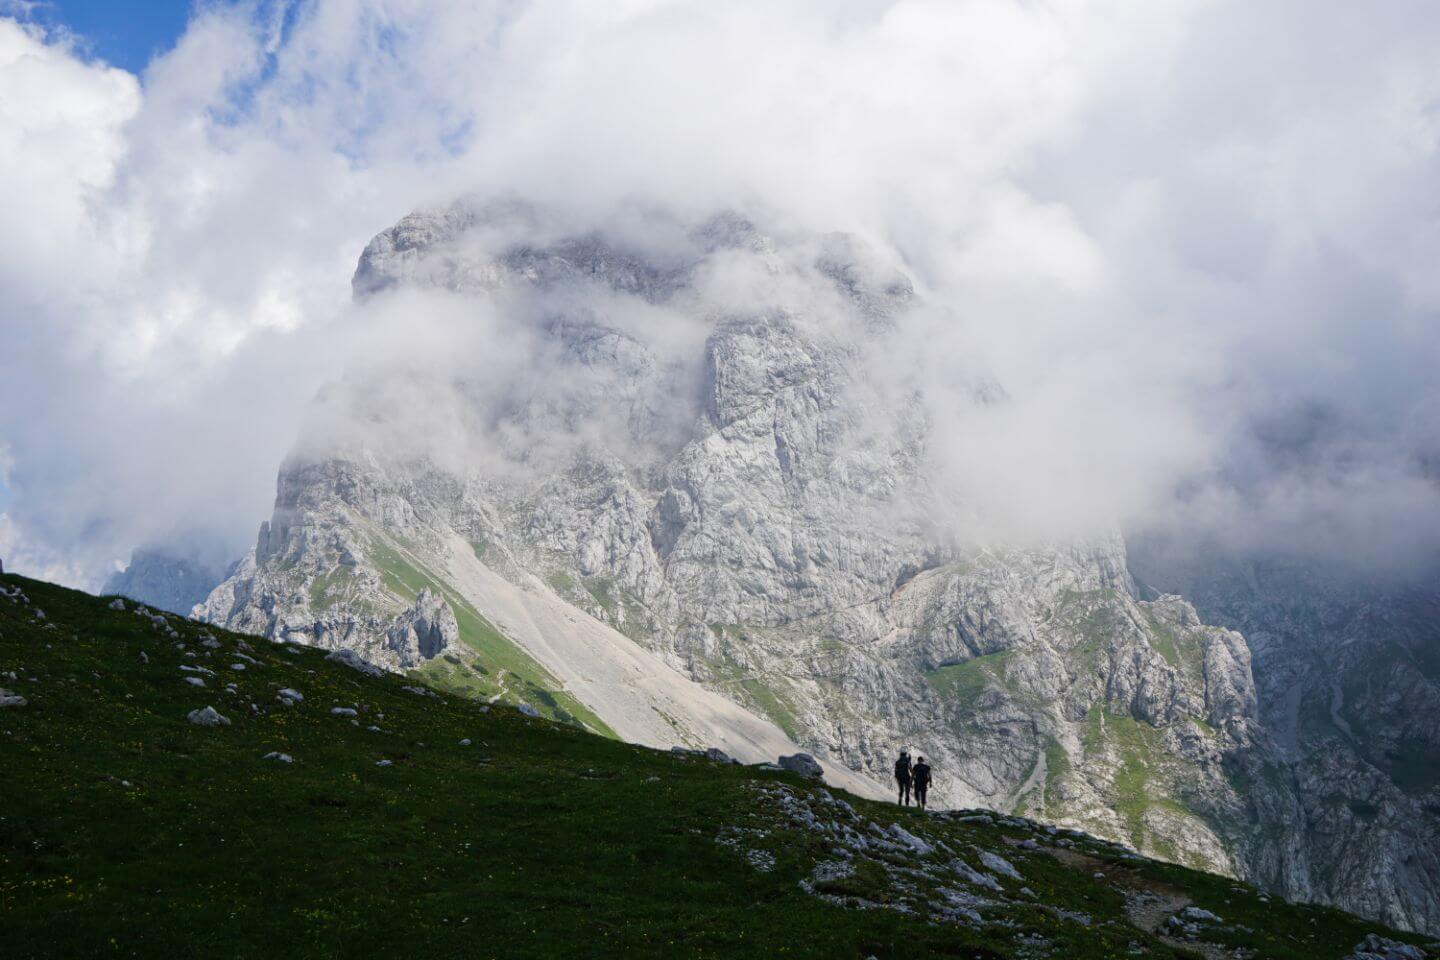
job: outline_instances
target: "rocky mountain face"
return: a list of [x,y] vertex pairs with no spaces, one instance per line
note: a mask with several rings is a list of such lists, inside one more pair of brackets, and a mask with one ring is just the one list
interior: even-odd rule
[[1440,652],[1440,593],[1424,579],[1406,584],[1279,559],[1239,556],[1212,548],[1197,555],[1186,546],[1156,538],[1142,543],[1131,566],[1147,583],[1185,592],[1208,619],[1244,632],[1253,651],[1260,717],[1280,748],[1304,816],[1297,825],[1326,874],[1316,893],[1335,902],[1418,930],[1440,927]]
[[102,588],[102,593],[123,595],[161,609],[187,615],[195,605],[204,601],[209,594],[229,573],[225,567],[167,549],[152,547],[136,549],[126,569],[112,574]]
[[[1344,831],[1369,808],[1327,807],[1328,778],[1295,765],[1295,753],[1269,723],[1246,638],[1231,628],[1207,624],[1181,596],[1141,594],[1119,533],[1022,549],[979,539],[937,478],[933,417],[922,388],[886,358],[893,334],[924,306],[905,274],[853,238],[773,235],[732,214],[689,225],[666,220],[602,232],[559,225],[523,205],[465,203],[409,216],[368,245],[353,280],[357,297],[378,309],[472,314],[476,338],[443,355],[376,363],[324,391],[308,436],[281,471],[275,510],[250,555],[195,611],[230,628],[339,649],[482,696],[512,699],[629,739],[700,746],[721,735],[732,752],[796,742],[820,758],[829,774],[882,785],[901,745],[926,756],[936,772],[932,803],[1013,811],[1125,842],[1147,853],[1252,879],[1293,897],[1325,898],[1399,923],[1433,923],[1434,888],[1412,909],[1385,891],[1391,855],[1349,861],[1305,822],[1320,808]],[[967,394],[974,404],[1005,403],[1003,388],[977,377]]]

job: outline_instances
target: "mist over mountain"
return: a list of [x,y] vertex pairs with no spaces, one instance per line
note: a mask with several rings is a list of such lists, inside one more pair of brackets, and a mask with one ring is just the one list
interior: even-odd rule
[[[366,362],[321,392],[280,475],[275,507],[244,560],[195,612],[228,628],[338,650],[471,694],[538,705],[639,742],[697,748],[716,742],[745,760],[756,737],[788,738],[872,792],[887,778],[895,744],[912,745],[948,774],[933,790],[937,804],[1013,810],[1115,839],[1150,854],[1243,877],[1295,898],[1329,901],[1408,928],[1431,928],[1440,898],[1436,811],[1435,633],[1425,597],[1349,590],[1352,574],[1280,567],[1263,575],[1214,545],[1149,536],[1132,552],[1117,529],[1080,516],[1045,540],[965,482],[955,431],[1005,415],[1013,395],[984,369],[935,382],[922,356],[945,318],[898,264],[853,235],[775,231],[731,210],[688,223],[650,209],[636,213],[631,232],[562,221],[532,203],[476,197],[409,215],[366,245],[353,280],[364,315],[405,317],[405,336],[369,345]],[[762,737],[693,710],[715,692],[772,727]]]
[[[47,223],[43,237],[12,230],[4,242],[5,384],[2,548],[14,564],[95,585],[138,544],[209,538],[234,555],[271,496],[270,478],[316,388],[365,360],[347,284],[356,249],[407,211],[475,191],[522,196],[575,221],[623,229],[628,210],[649,206],[689,221],[721,209],[760,210],[813,235],[843,229],[897,255],[935,310],[929,349],[906,359],[934,384],[981,373],[1005,384],[1011,403],[953,428],[957,481],[1003,525],[1039,537],[1118,522],[1129,530],[1157,524],[1365,558],[1400,569],[1435,554],[1436,348],[1433,9],[1419,2],[1361,11],[1234,3],[946,4],[647,4],[600,10],[574,3],[498,5],[329,1],[201,8],[183,37],[140,77],[86,59],[68,39],[12,18],[0,23],[0,75],[8,110],[0,180],[15,223]],[[1310,436],[1307,466],[1268,457],[1276,435],[1319,415],[1334,428]]]

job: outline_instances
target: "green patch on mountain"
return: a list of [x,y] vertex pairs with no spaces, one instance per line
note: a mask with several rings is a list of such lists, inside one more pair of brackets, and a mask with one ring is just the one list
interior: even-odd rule
[[1046,737],[1044,752],[1046,760],[1046,777],[1043,796],[1047,808],[1060,806],[1060,799],[1057,788],[1072,771],[1072,766],[1063,745],[1053,737]]
[[1167,859],[1176,859],[1174,843],[1150,824],[1148,814],[1159,811],[1187,819],[1198,819],[1173,792],[1173,786],[1165,770],[1167,751],[1161,731],[1133,717],[1111,713],[1097,706],[1087,713],[1084,743],[1087,758],[1098,759],[1103,757],[1116,761],[1113,777],[1106,791],[1110,806],[1120,816],[1130,843],[1140,849],[1153,850]]
[[796,717],[794,705],[777,688],[778,684],[768,683],[754,677],[749,677],[740,681],[739,686],[751,703],[778,726],[791,740],[798,740],[802,732]]
[[[725,764],[617,742],[469,699],[414,691],[414,678],[367,675],[326,658],[324,651],[244,636],[172,616],[162,626],[101,599],[11,575],[0,577],[0,681],[27,701],[3,708],[0,745],[0,908],[5,956],[24,959],[217,955],[238,958],[441,957],[828,958],[960,957],[987,960],[1034,954],[1035,945],[1072,960],[1194,958],[1126,921],[1123,890],[1172,889],[1226,919],[1223,943],[1274,960],[1338,960],[1370,932],[1416,941],[1332,909],[1287,904],[1229,879],[1142,859],[1080,835],[1062,852],[1032,823],[939,817],[829,791],[789,773]],[[980,849],[1006,858],[1025,879],[1002,879],[1009,901],[980,909],[979,922],[915,907],[919,893],[943,904],[926,874],[897,884],[875,858],[850,871],[820,868],[835,857],[824,835],[784,814],[778,793],[834,817],[842,799],[860,822],[894,838],[894,826],[939,841],[977,866]],[[882,854],[903,871],[953,857],[893,847]],[[212,728],[187,722],[186,714],[210,706],[228,721]],[[864,899],[870,910],[806,893],[802,880],[818,893]],[[466,665],[442,658],[435,670],[461,670]],[[304,700],[280,701],[279,689],[297,690]]]
[[[408,557],[377,536],[369,541],[369,558],[380,570],[388,588],[407,602],[412,602],[423,588],[445,597],[455,615],[460,636],[486,674],[495,677],[490,686],[477,685],[487,690],[486,698],[497,696],[511,702],[527,702],[552,719],[574,718],[596,732],[613,735],[607,726],[591,711],[562,689],[559,680],[527,653],[501,633],[462,596],[413,556]],[[468,682],[455,690],[462,693],[476,685]]]
[[563,571],[554,571],[546,575],[545,579],[548,585],[563,597],[570,598],[574,597],[577,588],[573,577]]
[[924,671],[924,675],[934,690],[946,700],[963,704],[973,702],[989,687],[995,685],[1004,687],[1004,668],[1013,651],[1005,650],[973,658],[957,664],[950,664]]
[[1099,669],[1106,654],[1111,648],[1116,637],[1134,628],[1129,619],[1123,614],[1117,591],[1111,588],[1084,591],[1064,590],[1053,613],[1054,620],[1065,628],[1064,632],[1080,637],[1070,652],[1077,665],[1088,671]]
[[309,586],[309,604],[312,611],[325,612],[340,603],[349,601],[347,605],[358,608],[353,598],[348,596],[347,588],[351,586],[356,578],[354,568],[343,564],[337,564],[329,570],[314,579]]

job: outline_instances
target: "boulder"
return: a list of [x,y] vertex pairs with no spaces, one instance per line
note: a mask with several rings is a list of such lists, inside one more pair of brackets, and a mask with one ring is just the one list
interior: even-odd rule
[[386,632],[385,646],[396,655],[402,667],[415,667],[448,651],[460,649],[460,636],[457,620],[448,602],[441,596],[425,588],[420,591],[413,606],[398,617]]
[[209,727],[227,726],[231,724],[230,720],[218,712],[211,705],[200,709],[193,710],[187,714],[187,720],[192,724]]
[[802,752],[792,755],[781,755],[778,759],[779,766],[784,769],[812,779],[823,779],[823,768],[811,755]]
[[1343,960],[1426,960],[1430,955],[1424,950],[1414,945],[1406,944],[1374,934],[1370,934],[1353,948],[1353,952]]
[[326,660],[337,662],[371,676],[382,676],[385,671],[381,668],[367,661],[352,649],[336,649],[326,655]]
[[979,856],[983,865],[991,871],[1016,880],[1023,879],[1020,874],[1011,863],[998,855],[988,851],[980,851]]
[[13,707],[22,707],[26,706],[28,702],[26,698],[4,688],[0,688],[0,708]]

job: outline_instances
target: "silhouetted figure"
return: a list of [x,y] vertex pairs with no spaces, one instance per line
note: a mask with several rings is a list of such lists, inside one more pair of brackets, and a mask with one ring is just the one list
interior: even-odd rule
[[902,750],[894,766],[894,774],[897,782],[899,794],[898,804],[909,806],[912,778],[911,761],[907,751]]
[[926,806],[926,796],[931,780],[931,769],[922,756],[918,758],[912,770],[913,785],[917,806],[923,810]]

